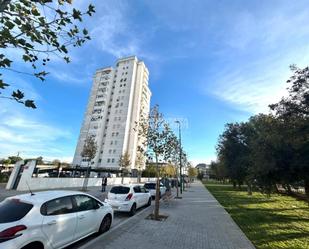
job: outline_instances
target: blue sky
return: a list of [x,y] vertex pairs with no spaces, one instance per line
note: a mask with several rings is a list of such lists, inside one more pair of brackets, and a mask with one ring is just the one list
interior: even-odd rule
[[[42,156],[47,159],[57,158],[70,161],[73,156],[92,81],[92,76],[97,68],[113,65],[118,57],[134,55],[145,62],[150,72],[150,86],[152,93],[152,104],[159,104],[161,110],[168,119],[180,118],[184,120],[183,137],[184,147],[193,163],[208,162],[215,157],[215,147],[219,134],[223,131],[225,122],[244,121],[251,115],[261,112],[268,112],[268,104],[276,102],[285,93],[286,81],[290,75],[289,65],[294,63],[300,66],[308,65],[309,39],[309,9],[307,1],[267,0],[232,0],[151,1],[145,0],[123,0],[97,1],[75,0],[76,7],[85,8],[87,4],[94,3],[97,13],[83,24],[91,31],[92,40],[84,46],[71,51],[72,63],[67,64],[57,59],[51,62],[46,69],[51,73],[44,84],[22,75],[6,75],[7,79],[16,82],[28,95],[36,100],[39,109],[30,110],[11,102],[0,99],[0,158],[21,152],[21,156]],[[18,58],[18,53],[10,52],[11,57]],[[24,67],[16,61],[15,66]]]

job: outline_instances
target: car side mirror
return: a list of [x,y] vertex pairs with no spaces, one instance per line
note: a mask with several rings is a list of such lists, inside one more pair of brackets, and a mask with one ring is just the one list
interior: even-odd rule
[[99,209],[101,207],[97,202],[96,205],[94,208],[95,209]]

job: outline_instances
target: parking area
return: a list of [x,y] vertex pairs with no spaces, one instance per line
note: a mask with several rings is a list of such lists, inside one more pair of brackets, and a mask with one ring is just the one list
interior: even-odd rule
[[[102,201],[103,201],[107,198],[107,194],[110,190],[112,186],[108,186],[107,185],[105,193],[101,191],[101,187],[88,187],[87,191],[85,191],[86,193],[96,197],[97,198]],[[132,218],[128,213],[114,212],[114,219],[112,224],[112,228],[115,227],[121,226],[122,224],[126,223],[131,220],[134,216]],[[12,196],[28,193],[31,194],[30,191],[26,191],[6,190],[3,185],[0,188],[0,201],[2,201],[6,198]],[[90,242],[99,236],[95,234],[94,234],[65,248],[68,249],[76,249],[88,245],[86,244]],[[151,206],[144,206],[142,207],[137,209],[136,212],[135,216],[138,215],[148,210]],[[56,191],[59,190],[72,190],[79,191],[82,189],[80,188],[69,188],[64,189],[55,189]],[[153,205],[154,201],[152,201],[152,205]],[[36,192],[41,192],[39,191],[33,191]]]

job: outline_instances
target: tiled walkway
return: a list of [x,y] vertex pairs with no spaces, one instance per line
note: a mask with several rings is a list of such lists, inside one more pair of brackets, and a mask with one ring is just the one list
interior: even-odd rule
[[160,213],[168,215],[168,218],[164,221],[156,221],[144,219],[150,213],[151,209],[130,219],[125,224],[116,227],[109,232],[95,239],[82,248],[85,249],[149,249],[155,248],[166,249],[197,249],[201,248],[210,249],[253,249],[255,248],[225,210],[200,182],[195,182],[183,194],[181,199],[174,199],[166,203],[161,203]]

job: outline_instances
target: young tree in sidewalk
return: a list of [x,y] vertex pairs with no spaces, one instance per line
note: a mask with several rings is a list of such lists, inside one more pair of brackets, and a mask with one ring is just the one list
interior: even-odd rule
[[188,174],[188,175],[189,180],[188,185],[190,188],[190,184],[192,179],[197,177],[198,173],[198,170],[191,165],[191,163],[188,163],[187,167],[188,166],[187,170]]
[[[43,68],[55,57],[59,57],[68,63],[70,62],[69,51],[70,46],[77,47],[81,46],[88,40],[90,40],[89,32],[84,28],[76,26],[82,22],[85,15],[91,16],[95,12],[94,6],[90,4],[84,12],[75,8],[72,0],[38,0],[34,1],[26,0],[19,1],[7,0],[0,0],[0,50],[0,67],[1,71],[0,78],[0,89],[5,91],[0,91],[0,98],[4,98],[13,100],[25,105],[27,107],[36,108],[34,100],[26,99],[25,95],[22,89],[18,89],[15,85],[19,82],[8,82],[4,72],[19,73],[31,76],[44,82],[48,73]],[[30,65],[31,69],[23,71],[18,69],[14,63],[18,61]],[[20,55],[20,59],[16,61],[14,54]],[[16,52],[12,53],[10,49],[14,49]],[[10,94],[4,94],[8,90]]]
[[129,171],[129,168],[131,163],[130,156],[128,152],[125,152],[124,154],[120,156],[118,163],[120,168],[122,172],[122,185],[124,182],[124,177],[128,175]]
[[142,171],[145,165],[145,156],[143,152],[143,150],[139,149],[138,148],[135,162],[136,170],[137,168],[138,177],[138,181],[140,184],[141,178]]
[[87,190],[87,188],[90,172],[91,168],[90,164],[91,164],[92,159],[94,159],[97,151],[97,144],[93,136],[88,136],[85,140],[82,152],[81,151],[81,156],[86,159],[88,163],[87,170],[84,181],[83,186],[83,190]]
[[159,220],[159,195],[160,191],[159,186],[160,186],[159,171],[159,158],[165,159],[169,154],[171,150],[169,142],[170,141],[171,131],[169,127],[163,117],[163,114],[159,112],[159,108],[157,105],[151,108],[148,118],[142,116],[137,126],[138,132],[140,138],[144,138],[146,137],[144,146],[148,148],[146,155],[152,155],[155,160],[157,172],[156,173],[156,193],[155,200],[154,219]]

